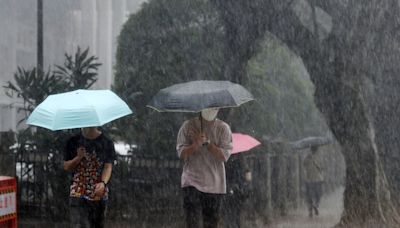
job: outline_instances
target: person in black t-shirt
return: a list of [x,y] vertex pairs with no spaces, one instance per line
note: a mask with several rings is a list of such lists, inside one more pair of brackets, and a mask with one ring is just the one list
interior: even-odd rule
[[110,179],[112,171],[112,165],[116,156],[113,142],[95,127],[81,128],[81,133],[70,138],[66,145],[64,153],[64,170],[72,172],[72,181],[70,187],[70,218],[72,227],[104,227],[104,222],[108,196],[108,189],[107,184]]

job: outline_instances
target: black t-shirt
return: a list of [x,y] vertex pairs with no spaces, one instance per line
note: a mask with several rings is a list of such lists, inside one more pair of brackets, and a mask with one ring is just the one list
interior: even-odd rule
[[[94,188],[95,184],[101,182],[101,176],[103,169],[105,163],[113,163],[116,157],[114,145],[110,139],[103,134],[94,139],[85,139],[81,133],[70,138],[67,142],[64,152],[64,160],[68,161],[76,157],[77,153],[77,148],[83,145],[86,149],[86,154],[74,170],[72,174],[73,178],[70,188],[70,196],[73,197],[85,198],[91,200],[96,200],[94,196]],[[103,198],[103,199],[107,199],[107,193]]]
[[108,137],[101,133],[97,138],[93,139],[88,139],[83,137],[82,134],[77,134],[69,139],[64,150],[64,160],[67,161],[73,159],[77,154],[77,148],[80,146],[85,146],[87,153],[94,153],[98,154],[104,163],[113,163],[116,158],[115,147],[114,149],[114,144]]

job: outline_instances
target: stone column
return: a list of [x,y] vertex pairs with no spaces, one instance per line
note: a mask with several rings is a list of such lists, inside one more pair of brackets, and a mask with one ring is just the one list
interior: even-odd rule
[[112,67],[112,31],[112,1],[97,0],[97,54],[99,62],[103,64],[99,67],[99,71],[98,80],[95,86],[99,89],[106,89],[111,87],[112,81]]
[[90,49],[90,53],[93,55],[97,55],[97,9],[96,4],[97,6],[96,0],[81,0],[81,12],[82,10],[81,21],[82,25],[81,26],[81,35],[82,39],[81,41],[82,49],[86,49],[88,46]]
[[114,0],[113,3],[113,13],[112,34],[113,38],[112,43],[112,58],[113,66],[115,63],[116,56],[116,52],[118,45],[118,37],[120,33],[124,23],[126,22],[127,18],[127,5],[126,0]]

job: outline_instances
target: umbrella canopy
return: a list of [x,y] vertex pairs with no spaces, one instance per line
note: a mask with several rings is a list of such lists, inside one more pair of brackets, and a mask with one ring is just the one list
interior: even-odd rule
[[328,136],[324,137],[320,136],[310,136],[294,142],[290,142],[292,149],[303,149],[308,148],[314,146],[322,146],[324,145],[333,143],[333,138]]
[[161,90],[156,94],[147,106],[161,112],[199,112],[207,108],[214,108],[237,107],[244,103],[245,103],[254,99],[250,92],[240,85],[227,81],[204,81],[193,81],[185,83],[176,84]]
[[125,102],[110,90],[76,90],[70,92],[62,93],[48,96],[45,100],[36,107],[27,120],[27,124],[43,127],[52,130],[70,129],[75,128],[101,126],[113,120],[132,113],[131,110]]
[[233,148],[231,153],[234,154],[242,152],[247,151],[261,144],[259,141],[252,137],[251,136],[239,133],[232,133],[232,138]]

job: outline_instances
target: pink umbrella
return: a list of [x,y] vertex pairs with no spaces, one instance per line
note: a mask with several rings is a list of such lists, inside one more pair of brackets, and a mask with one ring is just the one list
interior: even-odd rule
[[259,141],[252,137],[251,136],[239,133],[232,133],[232,137],[233,145],[232,154],[234,154],[242,152],[247,151],[261,144]]

